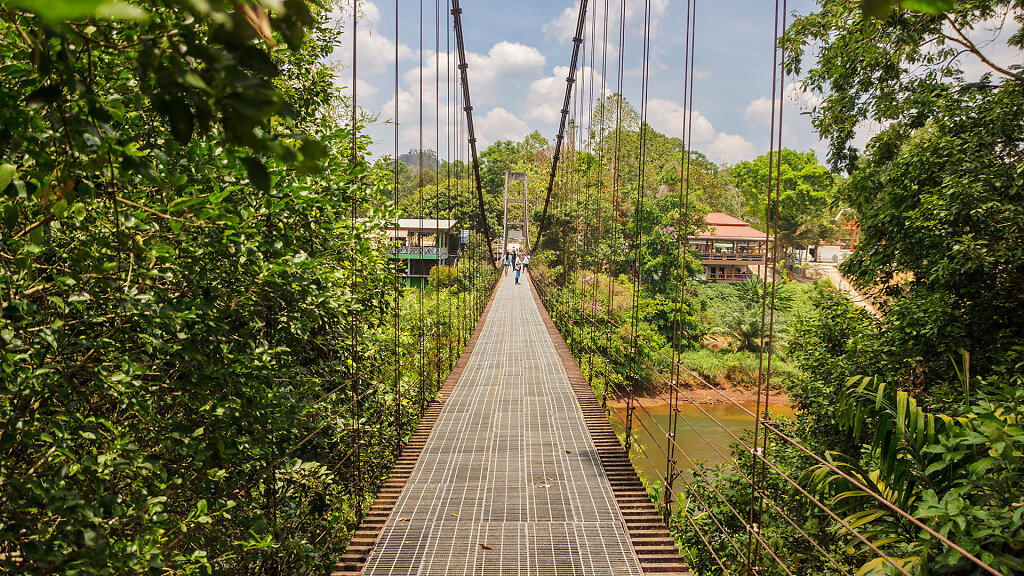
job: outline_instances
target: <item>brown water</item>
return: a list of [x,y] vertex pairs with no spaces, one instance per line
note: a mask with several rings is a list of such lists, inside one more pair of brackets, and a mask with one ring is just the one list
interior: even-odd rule
[[[741,408],[731,403],[694,405],[689,403],[680,403],[676,434],[675,459],[679,470],[683,471],[685,477],[675,482],[676,488],[681,488],[683,481],[690,478],[689,470],[698,462],[710,466],[731,460],[729,445],[744,437],[744,432],[753,428],[753,417]],[[666,471],[667,433],[670,427],[670,405],[643,407],[634,405],[633,429],[639,445],[631,449],[631,459],[640,472],[651,481],[662,480]],[[615,407],[612,412],[612,424],[621,434],[626,418],[626,407]],[[788,405],[769,406],[769,410],[773,415],[792,416],[794,412]],[[740,402],[740,406],[752,413],[756,410],[756,404]]]

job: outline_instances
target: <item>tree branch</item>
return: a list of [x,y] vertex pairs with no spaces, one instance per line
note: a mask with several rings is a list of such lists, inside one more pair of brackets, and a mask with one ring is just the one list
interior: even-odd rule
[[945,20],[960,38],[955,38],[944,33],[943,36],[949,40],[964,47],[978,58],[985,64],[993,70],[1008,77],[1020,80],[1022,76],[1000,66],[991,61],[956,25],[951,18],[947,15]]
[[45,224],[52,220],[53,215],[51,214],[36,222],[28,226],[13,237],[14,241],[15,240],[19,239],[30,232],[36,228]]
[[186,221],[157,211],[119,196],[115,196],[116,200],[123,203],[160,217],[180,222],[185,223]]

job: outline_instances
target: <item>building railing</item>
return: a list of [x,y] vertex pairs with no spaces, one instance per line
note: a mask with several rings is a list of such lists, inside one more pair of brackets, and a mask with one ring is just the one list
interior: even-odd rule
[[446,257],[448,255],[447,248],[430,247],[404,246],[402,247],[393,248],[388,251],[392,254],[417,254]]
[[719,253],[701,252],[699,257],[703,260],[718,260],[722,261],[727,260],[752,261],[762,261],[764,258],[764,253]]
[[744,281],[752,277],[753,275],[749,273],[709,273],[705,275],[707,280],[742,280]]

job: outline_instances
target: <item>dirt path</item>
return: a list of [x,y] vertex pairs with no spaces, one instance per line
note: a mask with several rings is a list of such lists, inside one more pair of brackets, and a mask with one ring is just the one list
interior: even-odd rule
[[879,319],[883,317],[879,311],[868,298],[864,296],[855,289],[849,281],[845,279],[834,264],[809,262],[806,266],[808,272],[813,272],[808,277],[826,277],[838,289],[848,296],[855,305],[867,311]]

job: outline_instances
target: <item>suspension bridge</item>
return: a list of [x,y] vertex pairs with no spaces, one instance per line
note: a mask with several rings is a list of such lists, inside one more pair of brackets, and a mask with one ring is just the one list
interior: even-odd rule
[[[661,395],[671,411],[667,428],[635,419],[645,408],[634,403],[629,391],[593,384],[595,348],[564,341],[562,333],[605,330],[579,309],[598,310],[597,289],[581,288],[569,273],[573,302],[558,301],[553,278],[527,271],[522,286],[506,274],[497,284],[471,338],[377,494],[336,567],[334,576],[508,574],[553,575],[645,574],[690,575],[686,558],[702,557],[725,574],[802,574],[808,569],[783,558],[788,542],[768,541],[760,530],[768,519],[792,529],[819,565],[849,576],[852,572],[833,543],[825,543],[764,488],[769,481],[778,483],[841,526],[849,537],[892,572],[911,576],[914,563],[892,556],[769,459],[769,443],[785,443],[870,497],[889,514],[966,558],[980,572],[999,574],[980,559],[887,500],[883,495],[791,439],[770,417],[771,369],[777,247],[778,213],[763,240],[762,282],[762,341],[755,411],[736,404],[751,418],[752,438],[729,435],[750,457],[732,466],[749,498],[738,507],[711,483],[691,472],[701,465],[676,438],[679,427],[688,425],[679,405],[691,403],[721,427],[691,396],[683,380],[731,399],[710,383],[685,368],[675,354],[661,359],[670,366]],[[451,118],[449,150],[471,166],[478,205],[478,231],[485,238],[491,264],[502,259],[494,245],[508,249],[510,223],[524,228],[515,240],[541,246],[553,199],[585,200],[603,182],[581,181],[559,163],[565,142],[584,141],[583,124],[569,117],[594,120],[594,94],[606,95],[610,1],[605,0],[602,20],[581,0],[547,186],[537,221],[531,224],[525,194],[511,210],[506,173],[504,238],[495,245],[486,214],[470,94],[470,74],[462,32],[464,13],[457,0],[450,1],[445,19],[455,42],[458,71],[448,92],[465,116]],[[696,0],[686,0],[684,31],[683,157],[680,161],[679,209],[684,223],[691,213],[689,161],[691,146]],[[786,1],[776,0],[769,154],[782,148],[781,72],[785,59]],[[651,2],[643,2],[639,175],[634,185],[637,222],[643,217],[645,132],[650,74]],[[662,355],[637,336],[638,290],[632,290],[632,326],[614,326],[628,343],[617,364],[630,367],[633,379],[640,370],[658,370],[644,358]],[[619,0],[617,93],[623,93],[626,0]],[[676,296],[680,303],[685,296],[687,239],[676,245]],[[423,164],[423,69],[424,9],[420,1],[420,168]],[[692,531],[705,546],[700,550],[680,550],[669,530]],[[782,166],[769,164],[768,195],[778,202]],[[398,151],[398,18],[395,25],[395,155]],[[606,400],[618,397],[626,403],[625,417],[615,424]],[[654,477],[640,479],[631,459],[644,458],[655,470]],[[638,428],[665,444],[639,447],[633,437]],[[436,3],[434,27],[435,51],[440,51],[441,5]],[[620,109],[616,110],[614,174],[618,174]],[[626,187],[617,180],[611,184],[617,213]],[[673,350],[677,350],[683,330],[677,317],[673,322]],[[644,240],[639,224],[629,247],[637,253]],[[636,262],[626,272],[637,285],[644,283]],[[357,85],[355,40],[352,49],[352,86]],[[439,59],[435,59],[434,82],[441,76]],[[582,270],[580,263],[566,262],[566,269]],[[351,123],[357,123],[354,89]],[[594,80],[600,54],[601,81]],[[602,265],[612,278],[615,266]],[[440,149],[440,114],[436,145]],[[582,66],[590,76],[577,77]],[[359,26],[353,9],[352,29]],[[586,357],[587,377],[580,369]]]
[[[787,35],[787,0],[764,13],[764,68],[772,70],[764,169],[739,198],[711,162],[693,148],[695,60],[699,0],[677,0],[669,19],[664,0],[575,0],[566,20],[567,57],[556,70],[555,93],[536,91],[559,119],[553,142],[530,134],[513,154],[499,141],[480,157],[470,89],[474,74],[462,31],[489,17],[479,1],[465,11],[458,0],[394,0],[393,38],[363,27],[391,25],[367,0],[189,2],[0,0],[0,117],[0,295],[0,572],[13,574],[508,575],[815,575],[1024,574],[1024,502],[1020,501],[1022,446],[1017,347],[991,382],[963,347],[949,380],[935,379],[961,407],[946,414],[904,390],[930,375],[914,348],[898,338],[875,349],[891,325],[906,333],[1018,307],[1013,297],[981,312],[953,308],[919,323],[916,305],[979,301],[1019,285],[1019,257],[976,232],[1014,226],[1010,182],[1020,189],[1019,129],[1019,69],[989,62],[958,24],[994,21],[988,10],[1001,6],[1021,24],[1021,2],[821,1],[823,19],[800,18]],[[901,138],[920,147],[905,159],[930,179],[955,181],[948,200],[923,202],[915,212],[948,204],[946,230],[966,230],[952,256],[992,261],[958,276],[992,276],[983,283],[941,284],[906,301],[913,321],[879,326],[831,293],[813,338],[791,331],[793,345],[778,346],[776,287],[781,284],[780,227],[785,71],[808,54],[807,38],[823,40],[848,16],[854,31],[838,43],[857,60],[880,58],[888,77],[922,54],[938,63],[944,50],[965,48],[941,67],[956,76],[959,56],[975,52],[1006,83],[971,82],[966,105],[925,105],[884,148],[894,156]],[[679,139],[653,131],[647,118],[667,74],[677,75]],[[390,70],[382,46],[393,47],[394,92],[388,128],[360,114],[359,96],[378,93]],[[791,370],[797,421],[772,417],[779,350],[798,356]],[[933,166],[965,165],[956,179],[920,159],[968,142],[982,123],[993,124],[987,156],[949,156]],[[873,234],[906,205],[893,190],[918,191],[897,170],[885,178],[886,211],[861,215]],[[749,282],[714,305],[695,301],[694,279]],[[697,200],[729,202],[723,211],[757,211],[764,233],[729,214],[708,220]],[[906,235],[888,254],[860,250],[883,267],[933,220],[893,226]],[[711,352],[726,376],[703,377],[682,354]],[[741,403],[718,386],[739,365],[751,402]],[[742,306],[725,338],[708,343],[710,315],[729,316]],[[1019,324],[992,322],[966,333],[995,338],[1020,334]],[[880,29],[915,48],[909,53],[873,48]],[[889,270],[917,280],[917,270],[962,271],[952,258],[935,266]],[[716,418],[708,397],[740,414],[740,428]],[[669,48],[651,44],[656,17],[673,36]],[[991,403],[986,386],[1009,381],[1004,407]],[[983,187],[992,186],[992,201],[959,220]],[[511,273],[506,263],[521,247],[535,260]],[[627,75],[639,85],[635,109],[622,96]],[[875,179],[867,178],[857,195],[875,201]],[[890,107],[898,92],[884,90],[873,107]],[[938,43],[915,41],[922,20]],[[893,14],[877,31],[868,10]],[[337,90],[340,68],[352,72],[347,92]],[[920,239],[937,252],[943,243],[930,231]],[[1007,164],[990,173],[973,170],[1005,157]],[[947,345],[976,341],[952,329]],[[330,59],[344,43],[350,67]],[[713,226],[738,229],[724,243]],[[398,153],[415,139],[419,156]]]

